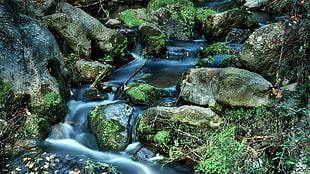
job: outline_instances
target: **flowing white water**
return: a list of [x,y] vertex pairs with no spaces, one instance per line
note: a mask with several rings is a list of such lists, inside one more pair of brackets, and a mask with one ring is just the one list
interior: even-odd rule
[[108,99],[100,101],[83,101],[83,91],[90,87],[83,87],[79,89],[75,89],[72,98],[68,103],[69,111],[65,118],[63,122],[53,126],[52,128],[52,132],[49,138],[46,139],[45,144],[50,152],[59,153],[66,155],[67,154],[81,156],[89,158],[93,160],[101,161],[112,165],[116,167],[120,171],[127,174],[157,174],[162,173],[152,168],[145,164],[131,160],[127,153],[133,150],[139,144],[137,143],[131,144],[124,152],[116,153],[106,152],[102,152],[98,150],[97,143],[95,139],[94,135],[90,134],[88,128],[87,122],[88,116],[89,111],[97,105],[101,105],[118,102]]
[[[141,162],[134,161],[130,158],[130,154],[135,152],[142,145],[137,142],[132,143],[122,152],[115,153],[109,152],[99,152],[95,136],[89,132],[88,125],[88,116],[91,109],[99,105],[103,105],[120,102],[114,99],[114,94],[107,94],[108,98],[103,100],[89,101],[89,97],[85,97],[85,91],[92,87],[85,86],[76,89],[72,89],[72,95],[68,105],[69,110],[63,122],[57,124],[52,127],[52,132],[50,137],[44,142],[49,152],[56,153],[67,154],[89,158],[93,160],[101,161],[113,165],[121,172],[127,174],[137,174],[188,173],[190,172],[176,172],[170,169],[157,166],[153,168],[147,161]],[[185,70],[194,65],[197,60],[197,53],[201,46],[205,45],[204,41],[184,42],[167,41],[168,54],[184,57],[179,60],[169,60],[154,58],[147,59],[142,57],[142,45],[136,45],[135,50],[132,54],[135,60],[125,65],[114,72],[109,78],[108,83],[121,85],[130,78],[133,80],[142,80],[149,84],[166,89],[172,94],[171,97],[176,97],[176,91],[175,86],[179,77]],[[139,116],[143,112],[143,108],[135,107],[133,116],[130,121],[132,135],[131,140],[135,142],[135,129]],[[135,72],[139,69],[139,73]]]

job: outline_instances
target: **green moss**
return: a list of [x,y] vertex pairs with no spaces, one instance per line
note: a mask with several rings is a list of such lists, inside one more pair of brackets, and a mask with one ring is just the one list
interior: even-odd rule
[[166,131],[162,130],[164,131],[159,131],[155,134],[154,138],[154,142],[159,143],[166,144],[167,141],[168,143],[170,134],[171,131],[169,130]]
[[124,92],[126,95],[132,103],[146,105],[152,104],[156,104],[160,98],[161,99],[163,97],[168,95],[168,92],[162,89],[158,89],[152,86],[145,84],[133,83],[126,85],[130,88]]
[[213,14],[216,14],[217,12],[207,7],[200,7],[202,8],[197,8],[195,13],[196,13],[195,19],[196,19],[204,24],[204,22],[207,18]]
[[227,44],[223,42],[219,42],[215,43],[203,49],[199,52],[199,57],[204,57],[211,56],[219,54],[228,54],[229,52],[229,48],[227,48]]
[[128,10],[122,11],[119,15],[119,20],[123,21],[126,26],[131,27],[138,27],[140,24],[148,22],[142,19],[138,18],[137,14],[134,10],[130,9],[126,9]]
[[125,149],[122,149],[123,145],[122,143],[123,139],[121,132],[125,131],[125,129],[118,121],[114,120],[105,120],[104,116],[99,112],[94,110],[90,112],[89,120],[90,132],[95,133],[98,143],[99,147],[101,150],[110,151],[120,151]]
[[52,92],[44,95],[43,100],[41,103],[32,103],[32,108],[35,113],[39,114],[39,116],[45,118],[48,122],[53,123],[59,122],[64,117],[67,112],[67,107],[63,99],[60,95],[53,92]]
[[245,17],[245,21],[244,24],[245,24],[247,28],[252,28],[252,27],[257,25],[257,21],[253,15],[248,15]]

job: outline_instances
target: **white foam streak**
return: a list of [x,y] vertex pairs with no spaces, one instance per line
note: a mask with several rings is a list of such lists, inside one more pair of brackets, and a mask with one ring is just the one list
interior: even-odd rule
[[71,154],[70,153],[83,155],[87,157],[91,158],[95,160],[98,160],[111,164],[119,170],[125,173],[142,174],[156,174],[157,172],[151,168],[143,164],[130,160],[128,156],[123,155],[115,153],[105,152],[101,152],[96,150],[92,150],[84,146],[76,141],[72,139],[48,139],[45,141],[45,145],[53,150],[58,151],[67,152],[65,153]]

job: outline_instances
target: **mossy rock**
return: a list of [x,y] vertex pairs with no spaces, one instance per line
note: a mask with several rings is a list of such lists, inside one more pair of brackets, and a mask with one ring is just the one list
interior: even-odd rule
[[130,88],[125,91],[125,96],[128,98],[131,103],[141,105],[149,105],[158,103],[159,100],[164,97],[168,96],[169,94],[166,90],[162,89],[159,89],[147,84],[143,84],[136,82],[134,82],[129,84],[126,86]]
[[163,52],[166,48],[166,36],[164,32],[162,32],[160,28],[156,25],[152,23],[144,23],[139,26],[139,30],[141,37],[141,42],[144,46],[143,54],[146,55],[157,55]]
[[51,92],[46,94],[45,94],[43,98],[43,101],[39,103],[32,103],[32,107],[33,111],[39,115],[39,117],[41,117],[45,119],[50,123],[56,123],[62,120],[68,111],[67,106],[61,95],[53,92]]
[[246,29],[253,29],[258,27],[258,23],[255,18],[252,14],[244,10],[238,9],[234,9],[219,13],[213,14],[208,17],[202,21],[199,23],[201,23],[203,32],[205,37],[209,40],[216,41],[214,42],[224,41],[227,35],[233,28]]
[[33,115],[28,116],[25,123],[25,136],[30,139],[43,139],[47,138],[50,133],[51,129],[51,126],[46,119],[42,118],[35,114],[31,114]]
[[125,149],[127,145],[128,139],[128,125],[129,119],[133,111],[131,107],[125,104],[114,104],[98,106],[91,111],[89,117],[89,125],[91,133],[95,134],[100,150],[107,151],[121,151]]
[[[119,15],[119,20],[120,20],[125,23],[123,24],[129,27],[137,27],[141,24],[150,21],[150,12],[146,9],[126,9],[128,10],[122,11]],[[144,15],[140,16],[142,15],[138,15],[142,13]]]

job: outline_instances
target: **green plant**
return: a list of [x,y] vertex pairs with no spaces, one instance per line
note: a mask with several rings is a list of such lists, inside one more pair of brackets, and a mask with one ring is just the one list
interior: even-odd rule
[[202,58],[201,60],[196,63],[196,65],[201,66],[205,66],[206,67],[213,63],[214,62],[214,58],[210,55],[205,58]]
[[129,27],[138,27],[140,24],[148,22],[142,19],[138,18],[137,14],[134,10],[130,9],[126,9],[128,10],[122,11],[119,15],[119,19],[124,22],[125,25]]
[[45,94],[44,97],[44,103],[47,104],[48,107],[53,106],[54,106],[58,105],[62,103],[62,100],[59,94],[58,94],[51,92],[52,93]]
[[227,46],[227,44],[223,42],[216,42],[218,43],[211,44],[211,45],[207,47],[202,49],[199,53],[199,57],[204,57],[211,56],[219,54],[229,54],[229,50],[230,50]]
[[233,138],[232,138],[235,134],[236,127],[232,126],[219,131],[210,134],[206,141],[206,151],[199,162],[196,168],[196,172],[211,173],[225,173],[236,172],[240,169],[238,168],[243,165],[243,160],[246,158],[247,154],[246,140],[244,139],[240,142]]

